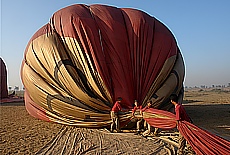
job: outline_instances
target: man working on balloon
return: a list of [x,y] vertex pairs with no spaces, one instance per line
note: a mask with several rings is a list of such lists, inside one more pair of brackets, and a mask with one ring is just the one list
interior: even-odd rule
[[[142,108],[142,105],[138,105],[138,103],[136,99],[134,102],[134,107],[132,111],[132,118],[130,119],[135,118],[135,114],[136,110],[139,110],[140,114],[140,116],[142,116],[142,110],[141,112]],[[140,127],[141,129],[141,123],[143,119],[142,117],[138,117],[137,118],[137,133],[136,131],[135,135],[139,135],[141,132]]]
[[[159,131],[159,128],[153,127],[148,123],[147,122],[146,120],[144,123],[145,129],[147,126],[146,132],[145,130],[142,134],[142,136],[146,138],[149,134],[150,136],[150,134],[153,130],[154,128],[154,134],[153,132],[154,136],[157,136]],[[152,104],[152,101],[150,100],[147,102],[147,106],[145,108],[141,109],[141,115],[143,116],[143,113],[142,112],[146,110],[147,109],[151,108]]]
[[[176,94],[172,94],[170,97],[171,104],[172,103],[175,107],[175,111],[176,115],[177,127],[179,122],[180,121],[184,121],[191,122],[191,121],[184,108],[179,102],[178,104],[178,96]],[[179,153],[177,154],[181,155],[185,152],[184,151],[186,145],[186,141],[184,137],[182,136],[180,132],[179,133],[179,145],[178,150],[179,148]],[[192,152],[192,149],[190,145],[188,143],[187,147],[188,145],[188,150],[189,148]]]
[[117,100],[112,108],[111,113],[110,112],[112,121],[111,126],[111,132],[115,131],[114,130],[114,125],[116,130],[118,132],[120,132],[120,126],[118,114],[119,111],[122,111],[121,103],[122,99],[121,97],[118,97]]

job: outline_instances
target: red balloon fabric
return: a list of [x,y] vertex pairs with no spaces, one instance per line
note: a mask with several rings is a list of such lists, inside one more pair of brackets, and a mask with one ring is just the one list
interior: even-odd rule
[[156,109],[152,108],[151,108],[144,110],[143,118],[152,126],[163,129],[171,129],[176,127],[176,123],[175,116],[174,114],[169,112]]
[[[198,155],[225,155],[230,154],[230,142],[224,139],[198,127],[186,121],[179,121],[178,125],[178,129],[179,131],[184,137],[191,146],[196,153]],[[176,118],[175,114],[166,111],[154,109],[150,108],[145,111],[143,117],[151,126],[164,129],[171,129],[176,127]]]
[[178,128],[180,132],[185,138],[192,147],[196,154],[201,155],[229,155],[230,153],[230,142],[209,132],[198,127],[190,123],[185,121],[181,121],[178,125]]
[[1,73],[0,77],[1,83],[0,90],[1,88],[0,93],[1,93],[0,95],[0,99],[7,98],[8,96],[7,81],[7,73],[6,66],[3,60],[2,59],[1,57],[0,60],[0,67]]
[[51,121],[48,118],[45,110],[38,106],[36,105],[38,104],[34,103],[28,95],[27,91],[24,92],[25,100],[25,105],[26,109],[29,113],[32,116],[36,118],[39,118],[48,122]]

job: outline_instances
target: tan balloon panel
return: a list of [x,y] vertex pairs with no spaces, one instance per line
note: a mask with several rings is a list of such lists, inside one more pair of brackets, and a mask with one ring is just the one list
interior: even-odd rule
[[[91,60],[87,53],[83,53],[78,43],[74,38],[66,37],[62,39],[64,39],[66,43],[65,46],[69,46],[65,48],[70,50],[71,54],[72,60],[74,64],[84,72],[88,80],[92,87],[95,92],[105,100],[107,99],[102,96],[104,95],[108,98],[111,103],[112,101],[111,96],[110,96],[108,91],[101,78],[97,71],[94,70]],[[93,77],[97,78],[97,79],[101,85],[100,85],[102,88],[98,88],[98,86],[93,79],[95,78]],[[104,90],[102,92],[100,89]],[[90,67],[91,69],[91,70],[89,69]],[[103,95],[102,93],[103,92]]]
[[[100,121],[110,121],[109,114],[103,114],[93,113],[92,111],[86,110],[83,108],[79,108],[66,103],[66,100],[65,102],[55,98],[50,101],[49,105],[47,105],[47,95],[54,96],[58,94],[65,97],[70,98],[77,96],[80,100],[85,102],[89,104],[90,102],[88,97],[76,84],[72,79],[70,75],[74,75],[75,72],[73,71],[71,66],[66,66],[62,65],[58,70],[57,74],[59,78],[59,82],[64,86],[65,90],[68,90],[72,96],[70,96],[58,85],[53,77],[54,75],[51,77],[48,75],[55,72],[54,68],[57,66],[53,66],[62,59],[60,57],[58,54],[61,48],[57,49],[58,45],[56,45],[57,41],[54,41],[52,36],[47,37],[47,35],[42,35],[44,36],[39,37],[33,41],[29,47],[25,57],[27,63],[23,67],[23,73],[24,77],[23,78],[24,84],[27,89],[30,93],[30,97],[39,105],[48,111],[52,111],[61,115],[64,117],[75,118],[81,119],[81,121],[85,121],[85,116],[89,114],[92,118],[96,117]],[[98,101],[95,101],[90,105],[96,108],[103,110],[109,110],[110,108],[104,105],[100,105],[100,101],[96,104],[94,103]],[[75,80],[78,79],[76,75]],[[68,58],[64,57],[64,60]],[[39,48],[36,49],[36,47],[41,47]],[[32,52],[35,50],[36,53]]]
[[184,65],[181,53],[179,51],[175,63],[170,74],[161,86],[155,93],[157,97],[158,98],[153,98],[151,99],[153,103],[155,108],[159,108],[159,107],[172,93],[180,95],[181,91],[182,88],[183,90],[183,83],[185,71],[184,69]]
[[[68,60],[67,54],[62,54],[66,53],[64,49],[61,45],[62,43],[58,41],[57,37],[52,37],[57,35],[52,33],[52,36],[48,35],[48,38],[46,34],[41,36],[41,37],[36,38],[29,47],[26,56],[27,64],[31,66],[35,71],[45,79],[47,80],[47,83],[50,83],[57,87],[61,89],[60,84],[64,87],[67,92],[80,100],[84,101],[85,102],[89,102],[89,99],[87,94],[80,89],[79,85],[76,85],[76,81],[80,81],[78,80],[79,78],[77,74],[76,76],[76,71],[69,65],[60,65],[58,69],[57,68],[57,64],[63,60]],[[104,99],[92,79],[93,79],[86,65],[87,64],[84,60],[85,57],[81,54],[77,55],[75,52],[75,61],[79,60],[84,61],[77,66],[81,68],[86,70],[82,70],[88,77],[87,79],[92,86],[100,96]],[[109,107],[102,104],[96,100],[94,100],[97,104],[92,103],[92,106],[98,108],[104,108],[101,110],[109,110]],[[79,51],[80,54],[82,50],[78,49],[73,49],[73,51]],[[58,77],[58,82],[54,78],[55,76]],[[62,57],[61,58],[59,53],[61,53]],[[32,52],[36,50],[36,53]],[[54,75],[55,71],[57,75]],[[50,76],[49,75],[53,73],[54,74]],[[106,90],[105,87],[104,90]],[[45,51],[47,52],[42,52]],[[108,92],[107,95],[108,97]]]

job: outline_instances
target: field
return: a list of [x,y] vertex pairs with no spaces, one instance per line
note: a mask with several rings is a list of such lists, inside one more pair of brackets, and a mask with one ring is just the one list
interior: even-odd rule
[[[49,122],[45,122],[34,118],[29,115],[26,110],[23,102],[19,103],[9,103],[1,104],[0,109],[1,122],[0,133],[0,154],[34,154],[42,148],[46,144],[57,135],[64,126],[62,125]],[[227,89],[186,89],[185,91],[183,103],[187,112],[192,119],[194,124],[213,133],[230,140],[230,91]],[[123,151],[128,151],[138,149],[138,142],[140,145],[144,144],[149,147],[143,154],[147,153],[153,144],[163,148],[167,147],[171,147],[164,143],[164,147],[160,145],[162,145],[162,141],[155,140],[154,143],[141,137],[134,137],[132,133],[127,133],[127,139],[122,140],[119,147],[126,148],[122,150],[124,155],[126,153]],[[105,135],[100,135],[108,140],[105,142],[111,145],[111,149],[115,149],[115,146],[109,143],[109,139],[114,143],[120,139],[119,134],[117,136],[113,134],[109,134]],[[93,134],[97,131],[91,130],[89,131]],[[83,131],[81,132],[85,132],[85,129],[77,129]],[[108,151],[114,151],[108,148],[107,152]],[[165,153],[158,150],[158,153]],[[114,141],[110,138],[115,138]],[[129,146],[130,150],[126,147]]]

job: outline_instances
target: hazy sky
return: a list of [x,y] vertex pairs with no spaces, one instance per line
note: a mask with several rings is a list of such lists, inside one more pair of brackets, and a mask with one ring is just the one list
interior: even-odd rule
[[8,72],[8,86],[16,86],[22,87],[20,76],[20,68],[25,48],[29,40],[35,32],[48,22],[53,13],[64,7],[78,3],[89,4],[104,4],[118,7],[135,8],[144,11],[159,20],[167,26],[175,36],[175,37],[183,55],[186,67],[185,86],[216,85],[227,85],[230,81],[230,0],[193,0],[191,1],[179,0],[100,0],[1,0],[1,50],[0,55],[6,64]]

